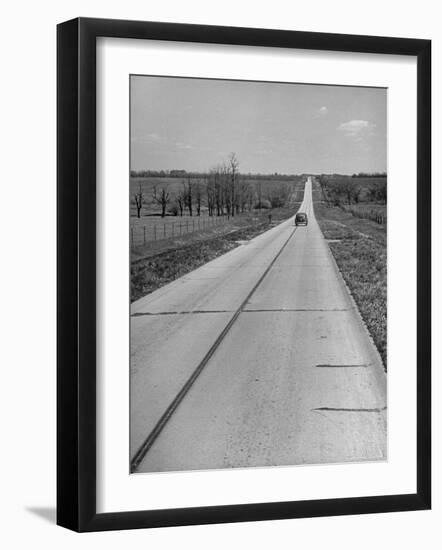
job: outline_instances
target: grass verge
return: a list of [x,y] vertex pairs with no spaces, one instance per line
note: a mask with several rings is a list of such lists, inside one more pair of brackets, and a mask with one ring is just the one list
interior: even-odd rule
[[381,356],[386,371],[387,369],[387,267],[386,226],[381,226],[372,221],[355,217],[351,214],[337,207],[328,207],[319,202],[315,204],[315,215],[325,238],[335,242],[328,243],[341,272],[350,290],[378,350]]
[[168,251],[171,251],[205,241],[216,239],[243,229],[253,226],[259,227],[264,226],[269,223],[268,215],[272,215],[272,221],[277,221],[284,218],[286,209],[281,208],[270,210],[260,215],[250,216],[237,216],[233,217],[226,223],[172,237],[155,241],[149,241],[144,245],[140,245],[131,250],[131,263]]

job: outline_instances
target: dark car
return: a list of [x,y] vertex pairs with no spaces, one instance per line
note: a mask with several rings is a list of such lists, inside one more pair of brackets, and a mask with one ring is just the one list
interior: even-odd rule
[[302,212],[298,212],[295,217],[295,224],[296,226],[303,225],[307,226],[308,222],[307,214]]

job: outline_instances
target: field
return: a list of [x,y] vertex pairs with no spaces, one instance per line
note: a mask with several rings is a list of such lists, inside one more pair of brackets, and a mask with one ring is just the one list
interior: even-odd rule
[[319,184],[322,192],[322,199],[330,206],[338,206],[357,217],[371,220],[381,224],[387,223],[387,213],[386,209],[387,195],[387,176],[365,177],[358,177],[335,175],[329,176],[323,175],[316,178]]
[[[186,179],[174,177],[130,177],[130,223],[131,231],[130,238],[132,251],[153,241],[178,238],[188,233],[211,231],[217,228],[228,228],[233,224],[236,229],[241,218],[240,226],[259,224],[275,214],[271,204],[276,204],[281,207],[289,203],[293,206],[302,200],[303,176],[298,176],[277,178],[272,175],[271,179],[246,177],[238,183],[251,195],[246,204],[245,199],[232,217],[224,208],[223,214],[219,215],[214,211],[210,216],[207,204],[207,179],[203,176],[191,178],[194,191],[198,187],[201,195],[199,216],[196,207],[196,199],[194,195],[192,217],[187,206],[183,206],[182,211],[177,206],[177,202],[182,199],[184,190],[189,183]],[[169,195],[165,215],[161,215],[161,205],[154,197],[159,195],[163,190]],[[137,215],[136,194],[142,193],[142,205],[139,218]]]
[[154,201],[153,197],[154,187],[157,186],[157,188],[166,187],[170,194],[174,196],[180,192],[182,185],[182,179],[175,177],[136,177],[130,176],[130,192],[131,218],[136,216],[136,208],[133,196],[139,191],[140,185],[146,201],[142,211],[142,216],[156,215],[160,216],[161,213],[157,203]]
[[314,205],[315,214],[325,238],[329,240],[329,245],[341,272],[352,294],[383,361],[385,370],[387,366],[387,245],[386,224],[380,224],[373,220],[358,216],[366,208],[385,208],[385,205],[369,204],[363,206],[359,204],[350,209],[331,205],[324,200],[320,200],[319,185],[317,185],[317,200]]
[[376,202],[386,204],[386,195],[387,176],[360,177],[341,175],[322,175],[317,177],[318,182],[324,195],[324,199],[328,201],[333,200],[350,204],[362,202]]
[[[176,197],[183,190],[183,184],[186,184],[186,178],[180,177],[138,177],[130,176],[130,207],[131,219],[136,216],[136,207],[134,198],[135,194],[139,192],[140,186],[143,193],[145,203],[142,209],[141,217],[161,216],[161,209],[153,197],[155,187],[159,190],[164,187],[170,195],[171,200],[169,205],[172,205]],[[256,191],[260,186],[263,197],[266,197],[272,190],[276,189],[280,186],[287,186],[291,187],[298,182],[305,180],[304,176],[294,176],[289,179],[286,177],[278,179],[273,176],[269,179],[252,177],[245,176],[244,181]],[[198,183],[203,187],[202,213],[207,213],[207,208],[205,194],[206,180],[205,176],[202,175],[191,178],[194,183]]]
[[179,237],[190,232],[201,231],[205,231],[216,227],[220,227],[229,223],[229,218],[226,216],[208,216],[206,211],[200,216],[168,216],[161,218],[160,216],[131,217],[131,248],[134,249],[151,241],[155,241],[170,238]]

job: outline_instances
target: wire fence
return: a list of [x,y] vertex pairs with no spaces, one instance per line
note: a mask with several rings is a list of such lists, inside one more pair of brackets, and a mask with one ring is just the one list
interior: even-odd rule
[[374,209],[360,209],[352,207],[345,207],[344,210],[350,213],[354,216],[359,218],[366,219],[373,221],[381,225],[387,224],[387,215],[382,211]]
[[132,249],[138,246],[146,245],[149,242],[178,237],[198,231],[205,231],[216,227],[225,225],[239,219],[250,223],[251,224],[258,223],[264,219],[268,219],[270,215],[259,215],[241,214],[233,217],[229,216],[201,216],[171,217],[163,218],[161,222],[149,220],[146,224],[143,220],[137,220],[138,223],[132,225],[130,229],[130,240]]

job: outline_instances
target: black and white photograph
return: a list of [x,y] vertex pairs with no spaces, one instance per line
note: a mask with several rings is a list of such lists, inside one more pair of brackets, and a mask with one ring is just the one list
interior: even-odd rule
[[130,80],[130,315],[130,473],[140,473],[387,461],[387,88],[131,75]]
[[377,0],[361,7],[352,0],[256,3],[251,0],[138,2],[26,1],[4,6],[2,114],[4,141],[2,216],[2,417],[2,548],[30,549],[43,541],[45,550],[96,549],[101,540],[107,550],[141,547],[178,550],[277,549],[295,545],[308,550],[438,549],[442,504],[437,466],[442,461],[442,401],[435,390],[441,382],[442,339],[436,336],[442,332],[442,247],[436,238],[442,234],[442,185],[441,149],[442,39],[438,4],[432,0],[400,5]]

